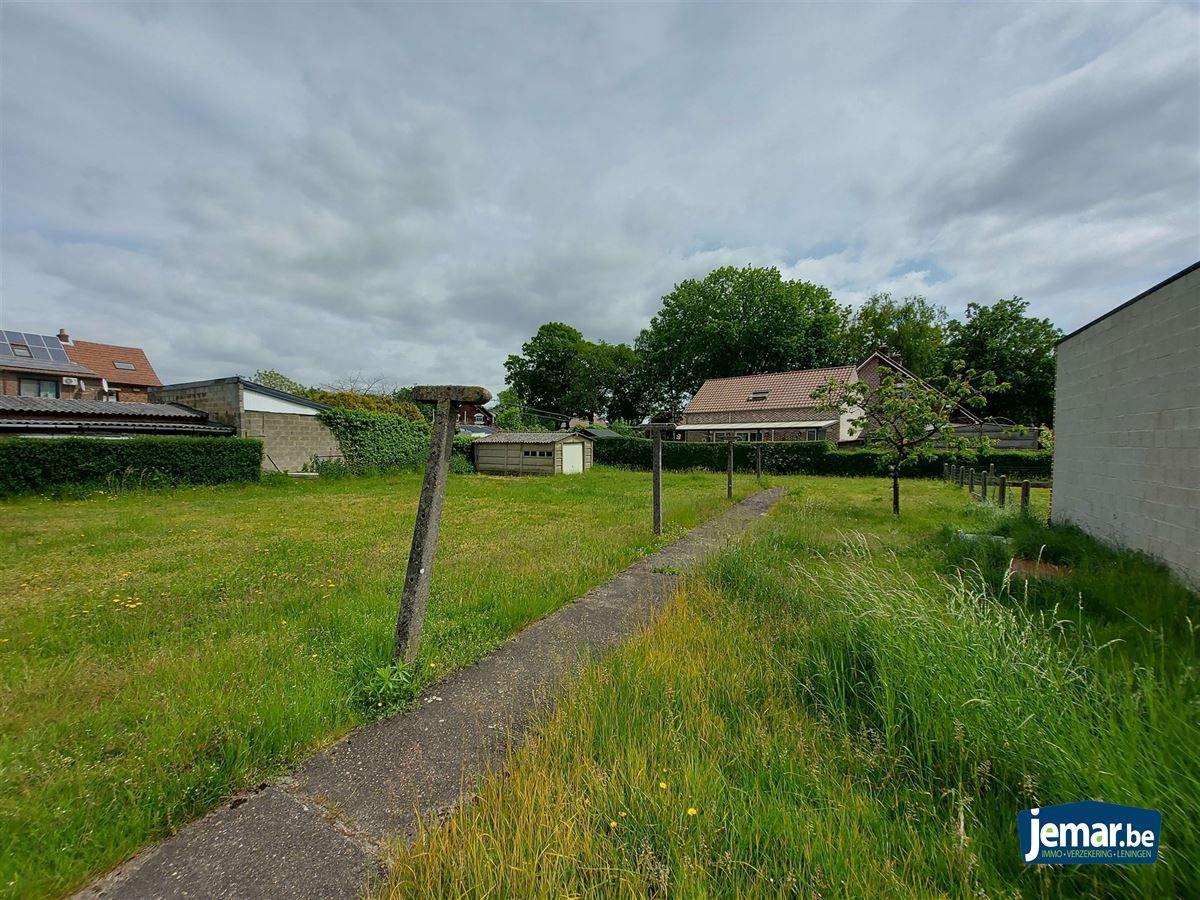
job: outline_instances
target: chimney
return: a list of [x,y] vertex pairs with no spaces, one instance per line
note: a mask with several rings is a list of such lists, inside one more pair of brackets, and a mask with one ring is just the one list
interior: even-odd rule
[[69,335],[64,328],[60,328],[57,336],[60,342],[65,345],[71,345],[71,339]]
[[903,365],[902,357],[900,353],[891,351],[888,345],[884,344],[881,344],[878,349],[878,353],[884,357],[890,359],[899,365]]

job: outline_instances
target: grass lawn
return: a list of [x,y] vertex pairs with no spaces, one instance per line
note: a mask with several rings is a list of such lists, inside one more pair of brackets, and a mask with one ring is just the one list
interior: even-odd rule
[[[377,672],[388,660],[421,476],[284,482],[97,496],[76,502],[31,498],[0,502],[0,855],[0,895],[60,895],[237,791],[267,778],[356,725],[399,707],[439,674],[473,661],[511,634],[729,505],[722,474],[666,474],[665,535],[657,541],[650,531],[650,474],[596,468],[583,477],[523,478],[451,476],[420,664],[410,685],[398,684]],[[735,497],[753,492],[753,478],[738,476]]]
[[[575,694],[549,715],[500,776],[484,780],[480,799],[443,825],[431,824],[413,847],[395,847],[389,896],[1115,897],[1200,896],[1200,768],[1200,704],[1195,623],[1200,623],[1200,599],[1142,556],[1107,549],[1072,529],[1056,528],[969,501],[964,492],[935,481],[904,484],[902,519],[890,516],[886,481],[786,477],[792,494],[745,544],[730,550],[686,583],[661,620],[637,640],[589,668]],[[1153,865],[1026,867],[1019,860],[1016,811],[1090,797],[1163,811],[1161,859]],[[1005,577],[1013,553],[1072,565],[1064,580],[1028,583]],[[998,535],[1003,541],[962,537],[959,532]]]

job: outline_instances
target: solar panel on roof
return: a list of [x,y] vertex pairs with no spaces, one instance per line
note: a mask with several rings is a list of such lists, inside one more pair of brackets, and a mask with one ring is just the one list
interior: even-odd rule
[[62,344],[60,340],[55,336],[42,335],[44,345],[48,348],[61,347]]
[[48,351],[52,359],[61,362],[70,362],[69,358],[64,350],[60,347],[49,347]]
[[25,344],[25,338],[23,334],[19,332],[5,331],[4,334],[9,343],[18,343]]
[[36,347],[44,347],[45,345],[41,336],[35,334],[25,333],[24,335],[25,341],[31,348]]
[[48,360],[51,358],[48,350],[42,346],[31,346],[29,348],[33,358],[43,360]]
[[11,357],[13,354],[10,345],[6,342],[0,342],[0,357]]

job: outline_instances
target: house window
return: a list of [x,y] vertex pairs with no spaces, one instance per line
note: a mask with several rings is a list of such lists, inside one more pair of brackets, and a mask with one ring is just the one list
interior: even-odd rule
[[113,364],[116,369],[128,371],[134,371],[135,367],[133,363],[126,361],[114,361]]
[[736,433],[736,440],[744,442],[759,442],[764,440],[763,433],[760,429],[755,431],[740,431]]
[[59,384],[56,380],[28,379],[21,378],[19,382],[19,395],[24,397],[59,398]]
[[820,429],[814,428],[806,428],[797,430],[797,436],[794,440],[803,441],[816,441],[820,439]]
[[525,449],[523,452],[523,456],[527,458],[548,458],[553,456],[553,450],[535,450]]
[[27,358],[31,358],[32,354],[28,346],[21,344],[11,344],[14,356]]

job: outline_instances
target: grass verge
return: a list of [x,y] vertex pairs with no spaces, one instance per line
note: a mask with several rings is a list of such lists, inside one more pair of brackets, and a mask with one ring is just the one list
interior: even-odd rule
[[[319,745],[369,719],[401,707],[430,681],[475,659],[518,630],[728,506],[723,475],[678,473],[666,476],[666,533],[658,540],[650,532],[649,475],[598,468],[579,478],[451,477],[420,663],[402,678],[387,667],[421,476],[308,481],[272,479],[259,485],[119,493],[62,503],[29,497],[0,504],[0,779],[0,896],[61,894],[237,792],[281,771]],[[753,491],[753,478],[737,478],[736,499]]]
[[[412,847],[396,847],[389,896],[562,896],[1061,897],[1196,896],[1200,779],[1190,760],[1197,742],[1196,618],[1200,600],[1146,558],[1103,547],[1071,529],[1051,528],[970,501],[947,484],[908,483],[904,518],[891,519],[882,482],[787,478],[795,494],[749,543],[728,552],[684,588],[655,628],[586,672],[576,694],[546,719],[535,741],[515,753],[506,772],[483,782],[479,799],[443,826],[432,824]],[[1024,867],[1019,860],[1016,812],[1033,805],[1069,802],[1087,797],[1156,808],[1165,814],[1161,858],[1155,866]],[[1053,558],[1074,568],[1064,581],[1015,582],[1005,575],[1012,552]],[[965,538],[960,533],[996,535],[1000,540]]]

